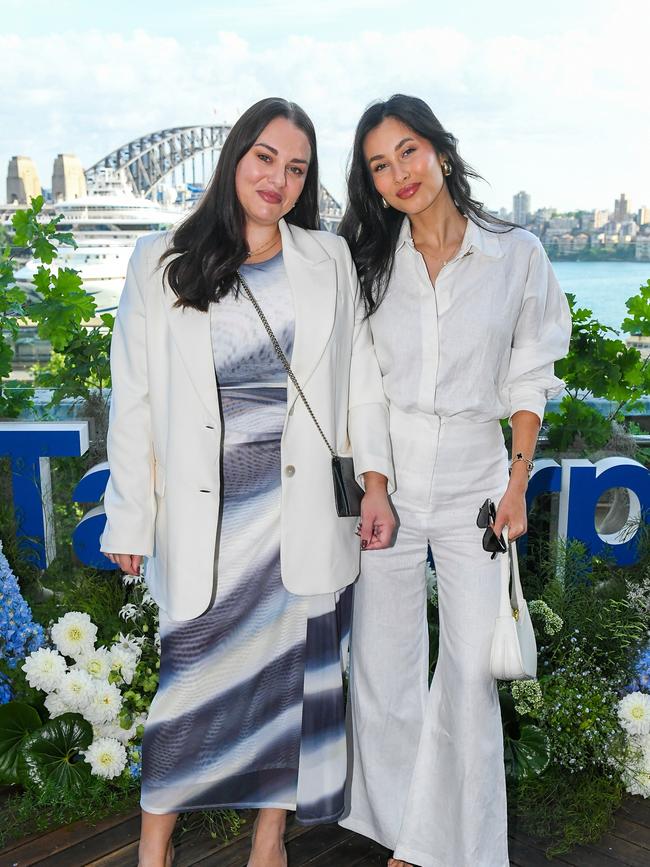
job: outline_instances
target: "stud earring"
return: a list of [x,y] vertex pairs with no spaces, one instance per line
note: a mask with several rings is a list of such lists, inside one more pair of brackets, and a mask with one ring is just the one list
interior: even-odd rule
[[381,198],[382,207],[385,209],[391,208],[390,207],[390,206],[383,196]]
[[451,165],[448,160],[444,159],[441,163],[441,167],[443,175],[447,177],[451,174],[453,170]]

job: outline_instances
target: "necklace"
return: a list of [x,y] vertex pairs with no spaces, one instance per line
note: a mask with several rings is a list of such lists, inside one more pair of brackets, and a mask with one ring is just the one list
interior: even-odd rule
[[254,250],[248,252],[246,258],[250,258],[255,256],[272,248],[276,244],[280,237],[279,230],[277,235],[273,237],[271,241],[264,244],[260,247]]
[[462,237],[460,242],[455,245],[451,253],[447,259],[443,259],[439,257],[424,253],[420,248],[414,240],[414,245],[418,251],[423,255],[429,255],[429,259],[430,258],[437,262],[441,262],[441,267],[444,267],[452,261],[462,245]]

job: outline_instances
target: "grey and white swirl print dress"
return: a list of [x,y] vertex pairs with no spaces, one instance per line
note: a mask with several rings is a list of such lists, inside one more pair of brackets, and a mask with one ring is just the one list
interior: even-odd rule
[[[306,597],[290,594],[283,585],[280,570],[281,436],[285,420],[287,395],[285,372],[250,301],[230,295],[210,307],[212,343],[223,417],[222,470],[222,515],[217,535],[217,588],[212,608],[192,621],[172,622],[160,611],[161,655],[160,682],[146,725],[143,745],[142,808],[156,814],[229,806],[243,808],[277,807],[296,811],[298,821],[306,824],[336,821],[343,812],[346,768],[342,663],[347,647],[352,591]],[[292,351],[294,331],[293,300],[280,253],[263,264],[243,266],[242,271],[289,359]]]

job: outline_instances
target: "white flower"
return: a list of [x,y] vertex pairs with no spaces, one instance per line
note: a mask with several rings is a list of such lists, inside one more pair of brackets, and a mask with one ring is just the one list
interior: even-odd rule
[[83,710],[83,714],[86,719],[93,724],[101,724],[111,722],[117,718],[121,709],[122,701],[121,693],[118,687],[114,684],[110,684],[106,682],[94,681],[94,694],[89,703]]
[[159,655],[161,651],[161,639],[160,632],[156,631],[154,635],[154,646]]
[[135,620],[139,615],[139,609],[132,603],[128,603],[122,607],[119,612],[120,617],[125,620]]
[[127,754],[124,745],[114,738],[106,737],[101,737],[94,740],[84,754],[87,762],[91,765],[92,774],[108,779],[112,779],[122,773],[127,763]]
[[629,794],[639,795],[645,798],[650,797],[650,735],[630,737],[628,742],[634,759],[632,766],[626,768],[623,774],[623,782]]
[[110,672],[112,663],[110,653],[105,647],[100,647],[78,657],[76,667],[85,670],[92,678],[106,680]]
[[123,679],[126,684],[131,684],[141,653],[140,648],[133,649],[127,645],[115,643],[110,649],[109,656],[110,663],[112,670],[120,673]]
[[143,724],[146,719],[146,715],[140,714],[135,717],[132,725],[128,728],[123,728],[119,722],[115,722],[93,725],[94,738],[105,737],[113,738],[127,745],[136,735],[136,731],[139,725]]
[[25,672],[28,683],[35,688],[50,692],[58,687],[66,671],[67,666],[63,657],[56,651],[46,648],[41,648],[28,656],[21,668]]
[[126,648],[139,653],[141,652],[141,648],[145,641],[145,636],[136,636],[130,633],[126,635],[120,633],[117,638],[116,643]]
[[64,675],[58,690],[61,700],[67,705],[67,709],[73,712],[82,712],[87,706],[94,696],[94,687],[93,680],[87,672],[82,670],[74,669]]
[[49,694],[45,699],[44,704],[49,714],[50,718],[55,718],[69,711],[69,708],[66,703],[56,691]]
[[629,733],[635,735],[645,735],[650,733],[650,696],[637,691],[627,695],[618,703],[618,714],[619,720],[623,728]]
[[97,628],[92,622],[88,614],[74,611],[65,614],[52,626],[51,633],[54,642],[61,653],[76,660],[81,655],[91,653],[94,649],[94,644],[97,633]]

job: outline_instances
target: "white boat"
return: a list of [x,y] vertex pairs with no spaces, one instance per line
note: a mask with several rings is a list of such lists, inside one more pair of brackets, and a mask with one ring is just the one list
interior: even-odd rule
[[[163,205],[135,195],[116,178],[108,173],[89,195],[69,201],[61,201],[47,207],[48,217],[52,214],[63,214],[64,218],[59,225],[59,230],[73,233],[78,248],[60,245],[57,257],[52,264],[53,269],[72,268],[79,272],[85,290],[94,296],[100,313],[116,308],[124,283],[129,258],[138,238],[147,233],[168,229],[187,214],[187,210],[174,205]],[[41,263],[31,259],[16,274],[17,281],[23,288],[33,289],[32,278]]]

